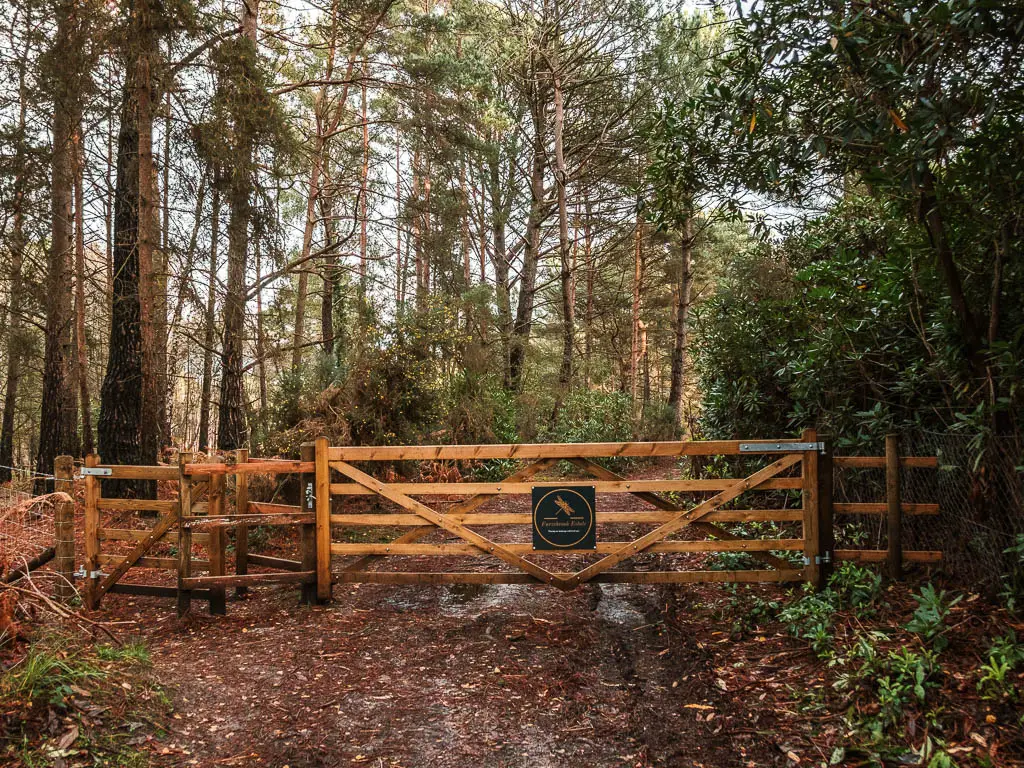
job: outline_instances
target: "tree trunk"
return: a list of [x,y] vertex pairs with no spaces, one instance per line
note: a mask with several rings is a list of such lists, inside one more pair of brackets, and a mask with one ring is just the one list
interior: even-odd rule
[[[308,259],[311,253],[314,230],[316,222],[316,210],[320,189],[321,168],[323,147],[318,140],[318,150],[314,155],[311,168],[305,220],[300,258]],[[300,267],[297,279],[297,288],[295,306],[292,358],[291,364],[293,372],[298,372],[301,367],[303,355],[305,312],[308,290],[308,263],[304,262]]]
[[153,70],[158,53],[153,30],[155,9],[148,0],[137,0],[135,7],[134,43],[138,48],[134,63],[135,75],[133,82],[135,89],[138,148],[137,152],[138,226],[137,232],[138,268],[142,354],[142,393],[140,427],[140,447],[144,464],[156,463],[160,451],[161,411],[161,384],[158,333],[158,316],[164,306],[159,295],[156,252],[159,244],[158,219],[160,201],[156,185],[157,172],[153,158],[154,94]]
[[208,276],[208,290],[205,316],[202,388],[200,411],[198,447],[200,451],[207,451],[210,446],[209,432],[213,374],[213,359],[216,334],[216,291],[218,268],[218,246],[220,234],[220,205],[219,173],[215,172],[212,195],[211,242]]
[[75,225],[75,326],[74,338],[76,351],[77,377],[80,398],[83,453],[87,455],[95,452],[92,423],[91,399],[88,378],[88,363],[85,322],[86,310],[85,285],[84,200],[83,182],[84,166],[84,139],[80,128],[76,135],[74,189]]
[[497,151],[489,159],[488,189],[491,208],[491,223],[493,247],[493,265],[495,276],[495,299],[497,307],[503,367],[503,380],[506,388],[511,388],[512,384],[509,358],[512,326],[511,299],[511,292],[509,280],[509,260],[506,242],[507,211],[501,185],[499,164],[500,158]]
[[[40,432],[36,471],[52,475],[54,458],[60,453],[77,453],[77,410],[75,402],[77,395],[70,387],[70,368],[73,358],[72,337],[73,309],[71,260],[73,256],[72,199],[73,194],[74,132],[80,118],[79,92],[76,74],[62,67],[54,87],[51,172],[51,226],[47,265],[46,315]],[[54,49],[59,55],[64,48],[75,44],[79,22],[75,17],[75,9],[62,4],[58,10],[58,25]]]
[[668,403],[673,409],[675,426],[682,434],[682,422],[685,387],[685,379],[684,374],[688,341],[688,323],[692,290],[692,251],[693,229],[692,220],[687,218],[680,236],[680,265],[678,282],[673,292],[675,300],[673,323],[674,331],[674,341],[671,362],[670,387]]
[[639,418],[639,409],[638,393],[641,333],[641,285],[643,277],[642,250],[642,221],[639,210],[636,215],[634,237],[634,266],[632,288],[631,323],[630,389],[632,405],[635,419]]
[[[140,316],[138,238],[138,156],[139,144],[136,117],[136,93],[133,70],[129,68],[123,90],[116,159],[116,177],[114,201],[113,277],[111,297],[111,321],[106,372],[101,389],[101,403],[98,427],[98,449],[105,462],[116,464],[149,464],[141,449],[142,347]],[[127,482],[109,490],[111,494],[123,495],[137,485]]]
[[981,334],[975,317],[968,305],[964,292],[960,273],[946,233],[944,219],[940,210],[935,190],[935,180],[931,170],[926,170],[921,181],[920,204],[920,213],[938,262],[939,269],[949,292],[951,307],[959,322],[964,353],[966,358],[979,378],[984,377],[983,343]]
[[[21,316],[24,296],[22,272],[26,245],[25,223],[28,165],[25,159],[28,94],[26,87],[26,62],[19,67],[19,113],[14,158],[15,177],[13,187],[12,225],[10,239],[10,269],[9,274],[10,296],[8,310],[7,343],[7,366],[3,418],[0,427],[0,482],[9,482],[12,478],[11,467],[15,465],[14,446],[15,419],[22,365],[28,344]],[[23,61],[27,62],[27,52]]]
[[592,204],[588,192],[584,191],[584,262],[586,274],[586,305],[584,323],[584,354],[585,380],[587,388],[591,385],[593,346],[593,326],[595,306],[595,284],[596,272],[592,249]]
[[362,70],[363,80],[361,87],[362,156],[362,165],[360,173],[359,211],[358,211],[360,231],[359,289],[360,305],[365,302],[367,283],[368,210],[368,185],[370,158],[370,146],[367,99],[367,93],[368,61],[364,61]]
[[[228,264],[224,314],[224,327],[222,349],[222,372],[218,421],[218,447],[224,451],[244,447],[247,440],[243,371],[244,325],[247,288],[246,281],[249,226],[251,215],[253,140],[251,135],[243,134],[236,139],[237,160],[229,170],[228,197],[229,212],[228,235]],[[241,9],[243,36],[251,43],[246,54],[247,66],[251,71],[256,69],[258,0],[242,0]]]
[[555,178],[559,225],[560,281],[563,325],[562,356],[559,378],[560,391],[556,411],[561,400],[571,387],[573,368],[574,340],[575,332],[574,302],[567,205],[567,188],[568,176],[564,156],[564,108],[561,76],[556,53],[552,78],[553,83]]
[[[255,348],[258,377],[260,407],[257,422],[261,436],[265,437],[267,433],[269,398],[266,365],[266,340],[264,326],[262,296],[262,290],[256,292],[256,331]],[[255,252],[255,277],[258,285],[261,278],[262,268],[261,250],[257,241]]]
[[527,224],[523,262],[520,278],[520,288],[515,321],[512,330],[509,359],[509,376],[512,391],[522,392],[525,355],[531,332],[535,299],[537,269],[541,244],[541,228],[547,213],[544,190],[544,173],[546,157],[544,137],[544,119],[545,107],[539,95],[535,100],[532,111],[534,127],[530,193],[531,203]]
[[321,312],[321,335],[323,352],[327,357],[334,354],[334,304],[336,285],[337,256],[334,251],[336,239],[335,224],[333,214],[333,199],[325,196],[320,200],[325,242],[325,250],[322,273]]

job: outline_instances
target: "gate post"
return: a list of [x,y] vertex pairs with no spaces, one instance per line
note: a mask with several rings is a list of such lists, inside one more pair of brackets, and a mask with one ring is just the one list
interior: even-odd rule
[[[98,503],[100,492],[99,479],[92,475],[87,475],[84,480],[85,490],[85,563],[84,592],[86,609],[94,610],[99,606],[95,591],[99,579],[92,575],[100,571],[99,556],[100,552],[99,531],[99,514]],[[91,454],[85,457],[85,466],[90,468],[98,466],[100,459],[99,455]]]
[[824,447],[817,457],[818,471],[818,511],[819,552],[821,557],[820,576],[822,586],[826,585],[835,568],[835,541],[833,495],[834,472],[831,441],[823,437]]
[[[317,540],[315,523],[303,523],[299,526],[300,532],[300,548],[301,570],[308,572],[317,572],[317,555],[316,548]],[[305,514],[315,514],[315,474],[305,473],[300,474],[300,504]],[[306,580],[301,587],[301,602],[305,605],[316,605],[318,589],[315,580]],[[302,462],[311,463],[315,461],[315,446],[311,443],[304,443],[300,449],[300,458]]]
[[317,437],[315,444],[315,483],[316,543],[317,599],[321,602],[329,601],[332,597],[331,552],[331,535],[330,520],[331,500],[330,491],[329,442],[326,437]]
[[54,597],[61,602],[69,602],[75,593],[73,581],[74,567],[74,496],[73,477],[74,465],[72,456],[62,455],[57,457],[54,464],[55,484],[55,491],[67,494],[69,498],[56,501],[54,508],[54,543],[56,580]]
[[[802,483],[803,534],[804,544],[804,579],[818,589],[823,588],[820,551],[820,543],[819,476],[818,453],[817,448],[803,452],[802,469]],[[817,433],[815,429],[806,429],[802,434],[802,442],[817,443]]]
[[[235,528],[236,574],[247,575],[248,569],[249,525],[240,525]],[[248,473],[236,473],[235,498],[235,514],[248,514]],[[237,449],[235,455],[235,465],[246,464],[249,458],[248,449]],[[235,594],[240,597],[248,592],[247,586],[241,585],[236,588]]]
[[902,509],[901,486],[900,443],[899,434],[887,434],[885,440],[886,492],[887,508],[887,567],[889,578],[899,581],[902,577]]
[[192,529],[185,525],[192,512],[191,487],[191,477],[185,473],[185,467],[190,461],[192,454],[188,451],[180,451],[178,455],[179,467],[178,551],[177,612],[179,618],[189,614],[191,607],[191,589],[183,589],[183,579],[191,577],[192,545]]
[[[208,535],[208,550],[209,570],[210,576],[222,576],[226,574],[225,561],[226,528],[218,524],[210,527]],[[212,518],[225,514],[226,474],[215,473],[210,475],[208,497],[208,513]],[[209,592],[209,611],[211,615],[226,615],[226,587],[222,585],[211,585]]]

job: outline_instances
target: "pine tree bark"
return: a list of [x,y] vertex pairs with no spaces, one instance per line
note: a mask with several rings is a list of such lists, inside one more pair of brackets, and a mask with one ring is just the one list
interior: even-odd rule
[[[490,200],[493,253],[492,259],[495,276],[495,288],[503,367],[503,381],[506,389],[512,389],[512,382],[510,366],[510,349],[512,328],[511,291],[509,279],[509,259],[506,240],[507,219],[509,214],[506,202],[508,196],[503,195],[500,174],[500,155],[496,150],[488,160],[488,195]],[[497,140],[496,134],[492,140]]]
[[554,126],[555,181],[559,226],[559,249],[561,304],[563,325],[562,334],[562,356],[559,378],[560,393],[555,409],[572,386],[575,325],[573,278],[570,260],[570,247],[567,202],[567,187],[568,177],[564,152],[564,102],[561,73],[556,52],[552,59],[552,74],[554,113]]
[[[142,379],[143,380],[141,314],[139,287],[139,189],[138,153],[139,147],[135,77],[134,69],[128,68],[123,89],[119,131],[117,140],[113,227],[114,231],[112,254],[113,277],[111,295],[111,321],[106,372],[101,389],[101,405],[97,431],[99,451],[105,462],[115,464],[145,464],[150,462],[141,449]],[[119,483],[109,489],[111,494],[124,495],[136,487],[131,483]]]
[[634,266],[632,286],[631,323],[630,389],[631,399],[635,419],[639,418],[639,408],[638,395],[641,331],[641,320],[640,316],[641,302],[641,284],[643,277],[642,248],[642,222],[639,211],[636,216],[634,235]]
[[209,434],[211,405],[213,384],[213,360],[216,332],[216,290],[218,270],[218,247],[220,235],[220,218],[221,210],[219,173],[215,171],[211,204],[211,243],[207,282],[208,288],[205,312],[203,368],[201,390],[198,444],[199,450],[206,452],[211,444]]
[[[0,423],[0,482],[9,482],[12,478],[11,467],[15,464],[14,447],[15,418],[17,407],[22,365],[28,343],[21,316],[24,297],[23,280],[23,266],[27,239],[25,234],[26,198],[29,165],[26,156],[26,123],[28,104],[28,92],[26,86],[26,64],[19,67],[19,112],[14,152],[14,167],[16,171],[12,190],[13,198],[11,234],[9,240],[10,247],[9,275],[10,297],[8,309],[6,382],[2,423]],[[27,60],[27,42],[25,60]]]
[[530,191],[531,203],[527,223],[523,261],[520,277],[520,287],[515,320],[512,330],[509,358],[509,379],[514,392],[522,392],[525,357],[532,327],[535,303],[536,281],[541,243],[541,229],[547,213],[544,185],[544,173],[546,161],[546,150],[544,138],[546,105],[541,95],[537,94],[532,102],[533,138]]
[[323,260],[321,300],[321,335],[323,352],[328,357],[334,354],[335,347],[334,342],[335,328],[334,323],[334,305],[337,276],[337,256],[335,252],[336,236],[333,208],[334,203],[333,198],[325,195],[320,201],[325,243],[325,252]]
[[[71,387],[73,304],[72,278],[73,240],[72,211],[74,157],[74,132],[80,119],[80,84],[70,62],[53,62],[58,77],[54,77],[51,172],[51,223],[47,267],[46,313],[40,433],[36,465],[39,473],[52,474],[54,458],[60,453],[77,453],[77,394]],[[76,44],[80,22],[74,4],[62,3],[57,8],[57,29],[53,52],[56,56]]]
[[[246,277],[251,213],[253,141],[251,135],[243,134],[236,139],[236,161],[229,170],[228,191],[229,220],[228,227],[227,281],[224,308],[224,326],[222,348],[222,371],[218,417],[218,447],[223,450],[232,450],[246,446],[248,435],[246,419],[243,373],[244,325],[247,290]],[[257,36],[258,0],[245,0],[241,3],[242,33],[249,42],[244,68],[255,70],[257,53]]]
[[692,289],[692,254],[693,224],[691,219],[687,218],[680,234],[680,261],[678,282],[674,290],[675,305],[673,314],[674,340],[671,362],[670,387],[668,403],[673,410],[676,429],[681,433],[683,412],[685,381],[684,375],[688,342],[689,317]]
[[83,179],[85,158],[84,153],[83,139],[80,126],[75,139],[74,209],[75,213],[75,321],[74,338],[76,353],[77,377],[80,401],[82,434],[82,449],[85,455],[95,453],[95,448],[92,424],[91,398],[88,377],[88,359],[85,320],[86,313],[85,280],[84,201]]

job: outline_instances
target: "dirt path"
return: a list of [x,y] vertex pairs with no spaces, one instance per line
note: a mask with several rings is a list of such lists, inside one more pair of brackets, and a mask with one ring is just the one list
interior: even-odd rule
[[749,714],[731,712],[715,683],[712,656],[699,633],[687,634],[662,622],[664,592],[655,588],[603,585],[598,600],[591,589],[566,594],[545,587],[493,586],[479,588],[352,586],[335,587],[335,601],[328,607],[298,608],[295,589],[263,589],[257,598],[230,603],[228,618],[197,617],[177,626],[166,602],[113,596],[124,619],[138,619],[152,649],[157,676],[169,687],[176,713],[162,759],[167,765],[374,766],[700,766],[767,765],[782,757],[772,742],[734,732],[737,723],[749,730]]

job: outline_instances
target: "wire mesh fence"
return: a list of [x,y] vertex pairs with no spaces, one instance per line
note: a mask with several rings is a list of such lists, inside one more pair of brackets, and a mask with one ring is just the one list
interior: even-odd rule
[[[902,468],[900,482],[902,501],[908,504],[939,503],[939,515],[903,515],[903,548],[909,550],[937,550],[943,552],[943,572],[966,588],[995,592],[1013,562],[1005,553],[1024,533],[1024,454],[1020,441],[1012,437],[980,437],[954,433],[921,431],[900,435],[901,456],[937,456],[938,468]],[[885,469],[836,467],[834,487],[836,503],[878,502],[886,498]],[[837,546],[884,549],[887,545],[885,516],[854,518],[844,516],[837,519]],[[881,455],[881,445],[878,450],[869,452]]]
[[32,496],[32,473],[20,472],[15,474],[11,482],[0,487],[0,581],[5,580],[18,569],[27,569],[31,564],[53,552],[55,541],[54,499],[50,496]]
[[1012,566],[1012,561],[1005,553],[1024,533],[1024,448],[1016,437],[974,437],[958,434],[931,432],[921,432],[904,437],[905,453],[937,455],[939,462],[938,471],[910,470],[903,474],[902,489],[905,500],[913,502],[925,497],[940,502],[940,515],[936,518],[909,518],[904,526],[907,545],[944,550],[945,571],[958,581],[992,591],[998,588],[1001,578]]

